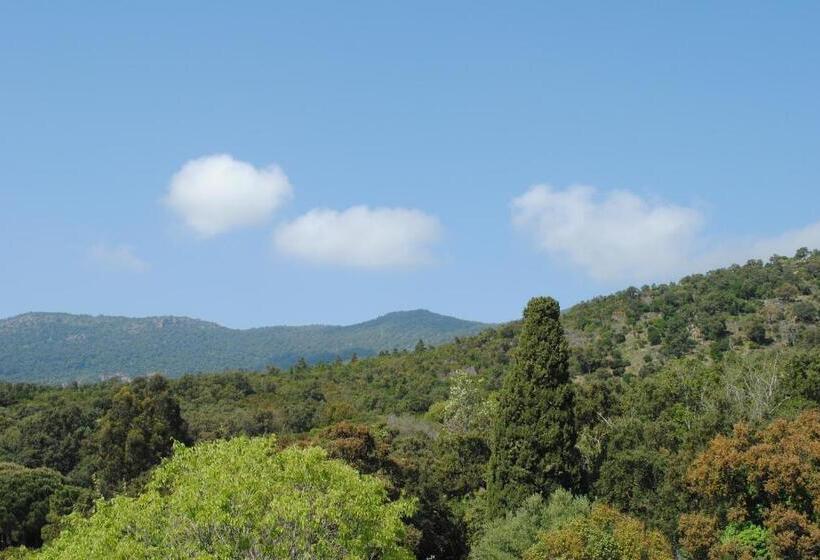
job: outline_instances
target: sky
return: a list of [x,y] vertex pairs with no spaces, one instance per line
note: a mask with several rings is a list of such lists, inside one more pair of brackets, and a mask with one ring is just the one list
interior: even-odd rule
[[516,318],[530,296],[552,295],[566,307],[590,297],[778,253],[790,255],[800,246],[820,246],[820,2],[739,2],[399,2],[9,2],[0,4],[0,318],[35,310],[137,316],[186,315],[238,328],[282,324],[352,324],[395,310],[418,308],[493,323]]

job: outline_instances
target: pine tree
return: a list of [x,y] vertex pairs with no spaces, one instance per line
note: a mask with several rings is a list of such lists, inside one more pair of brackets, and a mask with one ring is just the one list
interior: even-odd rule
[[568,348],[560,321],[560,305],[552,298],[539,297],[531,299],[524,311],[523,324],[517,347],[514,352],[512,369],[506,375],[500,395],[498,412],[494,432],[494,448],[490,463],[488,494],[490,513],[499,514],[510,507],[521,504],[530,495],[538,493],[545,497],[558,487],[573,488],[579,479],[574,412],[574,395],[568,372]]

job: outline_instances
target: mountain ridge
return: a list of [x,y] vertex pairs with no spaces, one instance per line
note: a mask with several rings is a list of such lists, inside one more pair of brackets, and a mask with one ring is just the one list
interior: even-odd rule
[[89,380],[112,374],[136,375],[159,372],[174,376],[190,372],[235,368],[258,369],[270,366],[288,367],[302,358],[312,362],[372,355],[386,350],[411,348],[420,338],[428,344],[439,344],[460,336],[474,334],[491,325],[417,309],[390,312],[369,320],[349,325],[284,325],[235,329],[204,320],[174,315],[139,317],[75,314],[55,312],[29,312],[0,320],[0,379],[62,382],[76,380]]

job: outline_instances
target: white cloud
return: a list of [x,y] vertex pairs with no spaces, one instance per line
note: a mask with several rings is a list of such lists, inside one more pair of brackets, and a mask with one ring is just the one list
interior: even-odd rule
[[795,251],[802,247],[806,247],[810,249],[820,249],[820,222],[816,222],[805,227],[798,229],[790,230],[774,237],[761,239],[755,242],[753,249],[753,253],[748,258],[761,258],[768,257],[774,254],[785,256],[792,256]]
[[130,247],[125,245],[110,245],[103,243],[98,243],[91,247],[89,251],[90,257],[97,262],[111,269],[135,272],[145,272],[151,267],[147,262],[135,255]]
[[590,186],[573,186],[561,191],[545,184],[532,188],[512,202],[513,223],[522,230],[532,235],[537,244],[549,254],[566,258],[597,279],[627,279],[646,280],[675,273],[690,256],[695,238],[703,220],[701,214],[692,208],[660,203],[651,203],[628,191],[613,191],[602,193]]
[[225,154],[207,156],[189,161],[173,176],[164,202],[181,218],[188,227],[203,237],[211,237],[238,228],[264,223],[292,194],[292,188],[283,171],[275,165],[260,169]]
[[418,210],[398,208],[369,208],[365,206],[356,206],[343,211],[324,209],[315,209],[278,228],[274,235],[274,245],[282,253],[314,263],[367,268],[386,268],[415,266],[432,261],[430,246],[440,238],[441,226],[436,218]]
[[726,266],[733,263],[742,264],[751,259],[760,259],[765,260],[773,255],[792,256],[798,248],[820,249],[820,221],[801,228],[789,230],[781,234],[773,236],[739,241],[735,240],[730,240],[703,254],[697,261],[697,270],[706,270]]
[[704,219],[701,213],[692,208],[648,201],[628,191],[603,191],[587,186],[572,186],[563,190],[539,184],[512,201],[512,219],[515,226],[532,236],[538,246],[552,256],[565,258],[595,279],[644,282],[669,280],[676,276],[705,271],[735,263],[742,264],[751,259],[766,259],[774,254],[790,256],[800,247],[820,248],[820,222],[774,236],[742,239],[707,240],[700,234]]

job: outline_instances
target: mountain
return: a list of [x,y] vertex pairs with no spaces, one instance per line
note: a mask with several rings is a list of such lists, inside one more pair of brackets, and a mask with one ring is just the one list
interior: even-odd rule
[[[76,379],[96,380],[102,375],[125,374],[130,376],[157,371],[176,376],[186,372],[221,371],[228,369],[264,369],[268,364],[286,368],[302,357],[311,362],[378,354],[383,350],[412,348],[419,339],[435,345],[461,337],[460,343],[436,348],[437,363],[429,366],[440,373],[467,366],[483,366],[493,382],[498,382],[509,359],[508,350],[514,345],[517,323],[505,324],[470,341],[464,338],[491,326],[418,310],[392,313],[367,322],[349,326],[270,327],[242,330],[229,329],[216,324],[182,317],[123,318],[39,313],[26,314],[0,321],[0,380],[60,383]],[[665,362],[688,355],[714,359],[726,351],[778,347],[815,347],[820,345],[820,251],[799,250],[794,257],[775,257],[688,276],[674,283],[629,288],[576,305],[564,312],[563,319],[572,354],[572,374],[601,376],[646,375],[661,368]],[[378,366],[397,371],[408,366],[400,355],[394,366]]]
[[222,370],[227,368],[260,369],[270,366],[288,367],[303,357],[310,362],[349,358],[353,355],[367,356],[394,349],[412,348],[420,339],[429,344],[437,344],[480,331],[489,325],[436,314],[425,310],[391,312],[372,320],[348,326],[317,325],[292,327],[281,326],[246,329],[230,329],[214,323],[183,317],[166,316],[141,318],[77,315],[58,313],[29,313],[0,320],[0,380],[55,382],[78,380],[96,380],[101,376],[122,374],[130,376],[158,372],[173,376],[189,372]]

